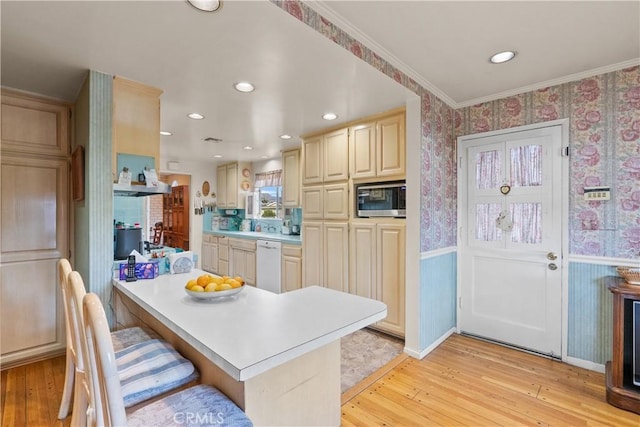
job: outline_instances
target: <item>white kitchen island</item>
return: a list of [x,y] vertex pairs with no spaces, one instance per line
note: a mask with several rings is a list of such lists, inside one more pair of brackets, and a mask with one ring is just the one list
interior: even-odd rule
[[130,282],[114,280],[114,308],[117,327],[145,324],[157,331],[198,367],[203,383],[214,385],[224,392],[245,411],[255,425],[340,425],[340,338],[386,317],[386,306],[380,302],[320,287],[310,287],[282,294],[275,294],[249,286],[235,296],[211,301],[194,299],[186,294],[184,287],[188,280],[206,272],[195,270],[188,274],[162,275],[155,279]]

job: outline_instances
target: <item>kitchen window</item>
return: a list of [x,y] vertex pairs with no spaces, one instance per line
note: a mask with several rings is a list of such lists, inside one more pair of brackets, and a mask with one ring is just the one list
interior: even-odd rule
[[282,170],[276,170],[274,171],[264,172],[256,174],[256,181],[255,185],[258,198],[258,205],[259,207],[258,218],[283,218],[282,199],[282,181],[281,183]]

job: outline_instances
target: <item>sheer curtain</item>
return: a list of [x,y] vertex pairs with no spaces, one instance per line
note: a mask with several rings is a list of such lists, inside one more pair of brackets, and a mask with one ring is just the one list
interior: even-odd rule
[[256,173],[256,179],[254,187],[257,188],[265,187],[282,186],[282,170],[276,170],[272,171],[264,172],[260,173]]

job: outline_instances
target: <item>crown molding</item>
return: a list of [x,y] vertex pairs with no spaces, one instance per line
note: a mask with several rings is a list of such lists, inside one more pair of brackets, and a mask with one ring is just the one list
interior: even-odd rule
[[336,12],[328,5],[329,1],[325,0],[318,0],[314,1],[304,1],[305,5],[324,17],[371,50],[418,83],[421,86],[439,98],[452,108],[456,108],[456,102],[445,93],[430,82],[413,69],[375,41],[354,25]]
[[627,68],[640,65],[640,57],[634,59],[572,74],[555,79],[549,80],[518,88],[462,102],[456,104],[455,108],[457,109],[505,98],[523,93],[571,82]]

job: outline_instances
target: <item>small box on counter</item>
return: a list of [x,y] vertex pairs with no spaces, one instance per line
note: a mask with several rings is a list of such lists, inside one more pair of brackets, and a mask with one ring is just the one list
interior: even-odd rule
[[[138,263],[135,264],[135,273],[137,279],[153,279],[159,276],[159,264],[158,260],[153,260],[148,262]],[[119,280],[125,280],[127,276],[127,263],[123,263],[119,265]]]

